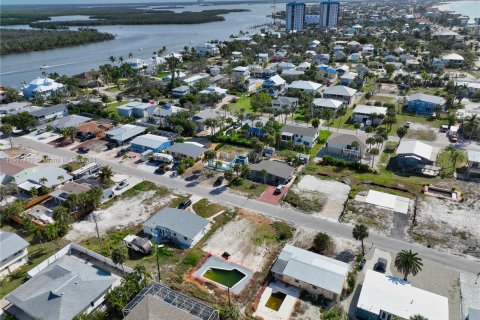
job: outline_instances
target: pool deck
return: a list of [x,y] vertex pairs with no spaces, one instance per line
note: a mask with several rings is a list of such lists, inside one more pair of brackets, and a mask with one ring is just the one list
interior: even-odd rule
[[[293,312],[301,290],[298,288],[284,284],[283,282],[277,281],[273,281],[268,284],[261,296],[258,305],[257,309],[254,315],[261,318],[265,320],[288,320]],[[286,294],[286,296],[278,311],[276,311],[267,307],[266,304],[272,293],[278,291]]]
[[245,274],[246,276],[233,286],[230,290],[233,294],[239,294],[246,286],[250,281],[253,275],[253,271],[247,268],[235,263],[228,261],[216,256],[212,256],[205,261],[205,262],[198,270],[194,272],[193,276],[197,279],[204,282],[208,282],[212,283],[221,288],[226,290],[227,287],[216,282],[205,278],[204,279],[203,274],[210,268],[215,268],[229,270],[236,269]]

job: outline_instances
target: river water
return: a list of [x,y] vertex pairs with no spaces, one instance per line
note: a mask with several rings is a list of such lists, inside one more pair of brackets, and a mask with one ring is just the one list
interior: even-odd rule
[[[102,64],[109,63],[108,56],[122,56],[127,59],[130,52],[137,58],[149,59],[154,51],[164,46],[170,51],[179,51],[186,45],[190,47],[209,40],[227,40],[231,34],[236,35],[241,30],[253,33],[259,29],[248,29],[252,26],[263,24],[272,20],[266,16],[272,12],[271,4],[265,3],[261,4],[252,4],[212,6],[204,7],[190,6],[174,11],[194,11],[212,9],[248,9],[248,12],[231,13],[224,15],[226,21],[189,25],[151,25],[95,26],[100,32],[107,32],[117,35],[116,39],[92,44],[19,54],[8,55],[0,57],[0,84],[19,88],[22,82],[29,82],[39,76],[44,71],[49,72],[56,72],[60,74],[73,75],[96,68]],[[39,68],[46,65],[51,67],[43,70]],[[17,28],[24,28],[27,26],[17,26]]]

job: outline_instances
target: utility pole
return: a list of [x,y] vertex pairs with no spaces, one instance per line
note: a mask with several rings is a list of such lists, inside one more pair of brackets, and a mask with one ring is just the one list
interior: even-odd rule
[[159,247],[157,243],[156,252],[156,258],[157,270],[158,278],[158,282],[161,283],[160,271],[159,264]]
[[273,16],[273,26],[275,29],[276,23],[276,0],[274,0],[273,9],[272,18]]
[[101,237],[100,237],[98,225],[96,217],[95,211],[92,211],[92,215],[95,223],[95,227],[97,235],[99,242],[100,248],[102,245]]
[[227,290],[228,298],[229,308],[231,308],[230,292],[230,287],[228,285]]

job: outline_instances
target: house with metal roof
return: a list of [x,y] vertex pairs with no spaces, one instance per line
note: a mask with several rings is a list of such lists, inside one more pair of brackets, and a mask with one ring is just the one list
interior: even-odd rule
[[319,134],[319,128],[291,125],[284,125],[281,132],[281,143],[287,144],[291,142],[295,145],[303,145],[308,148],[312,148],[314,145]]
[[120,146],[127,142],[128,142],[137,136],[141,135],[146,129],[145,127],[128,124],[123,125],[115,128],[106,132],[106,136],[107,136],[109,140],[116,142],[118,146]]
[[[17,319],[37,319],[60,320],[69,320],[82,313],[90,313],[103,303],[106,293],[112,288],[120,284],[122,272],[119,266],[113,263],[111,259],[107,258],[73,243],[70,243],[43,262],[31,269],[28,273],[30,278],[4,298],[12,304],[4,308],[7,314],[13,315]],[[132,272],[131,268],[124,266],[125,272]]]
[[167,118],[179,112],[183,112],[188,111],[187,109],[177,106],[173,104],[165,104],[167,105],[160,106],[155,108],[148,116],[148,121],[151,123],[157,124],[162,126],[166,126],[167,124]]
[[324,149],[326,154],[331,155],[353,161],[358,161],[362,159],[365,155],[367,147],[365,141],[361,137],[351,134],[336,133],[332,133],[327,140]]
[[313,104],[316,108],[323,109],[328,109],[333,111],[334,112],[344,105],[344,102],[339,100],[332,99],[326,98],[316,98],[313,100]]
[[258,163],[251,164],[250,167],[249,179],[262,183],[266,183],[272,185],[283,185],[288,183],[291,179],[296,169],[283,162],[275,161],[263,160]]
[[42,107],[32,111],[28,113],[35,118],[38,122],[43,123],[49,120],[54,119],[58,119],[68,115],[68,107],[64,104],[60,104],[56,105],[47,107]]
[[76,127],[84,123],[88,122],[93,119],[88,117],[77,115],[68,115],[56,120],[49,124],[58,130],[61,130],[68,127]]
[[186,142],[184,143],[176,143],[165,149],[165,152],[173,156],[178,159],[188,158],[192,158],[197,161],[201,159],[205,151],[209,150],[199,144],[191,142]]
[[431,116],[435,113],[438,108],[441,111],[445,111],[445,107],[446,101],[443,97],[430,95],[422,93],[416,93],[407,97],[408,104],[407,105],[407,111],[415,113],[420,115]]
[[416,140],[402,140],[399,145],[396,152],[397,156],[396,155],[397,162],[401,168],[413,168],[427,165],[434,166],[438,155],[438,150],[432,146],[420,141]]
[[22,92],[24,97],[28,99],[41,98],[45,99],[54,96],[58,93],[65,91],[65,86],[62,84],[57,82],[52,79],[48,78],[42,78],[38,77],[38,78],[32,81],[28,84],[24,84],[22,87]]
[[23,178],[33,171],[33,170],[37,165],[31,162],[22,160],[15,159],[15,161],[8,161],[8,159],[0,162],[0,184],[6,184],[12,181],[18,183],[18,181],[22,181]]
[[32,188],[38,189],[43,186],[50,188],[55,188],[65,182],[72,180],[73,178],[67,171],[62,168],[51,165],[45,165],[43,166],[37,166],[33,168],[30,172],[22,177],[17,178],[16,181],[19,188],[29,193]]
[[150,111],[155,109],[157,107],[153,104],[134,101],[117,107],[117,110],[120,116],[126,117],[130,117],[141,118],[147,117]]
[[65,203],[67,200],[69,195],[72,194],[78,194],[83,193],[88,191],[92,188],[89,184],[83,183],[78,183],[73,181],[69,181],[59,188],[50,193],[50,195],[56,203],[61,204]]
[[148,150],[152,150],[152,152],[158,153],[162,151],[168,147],[172,145],[172,141],[169,138],[162,136],[151,134],[147,134],[135,137],[131,142],[129,149],[139,152],[143,152]]
[[9,103],[0,105],[0,115],[4,115],[16,112],[20,112],[25,110],[27,107],[31,106],[31,103],[29,102],[13,102]]
[[185,295],[177,291],[155,282],[151,282],[125,306],[123,312],[124,316],[124,320],[146,320],[169,319],[196,320],[219,320],[219,314],[217,310],[195,299]]
[[459,67],[463,65],[464,61],[464,57],[461,56],[461,55],[454,53],[450,53],[452,54],[449,54],[442,56],[442,60],[445,65],[445,66],[454,67]]
[[182,85],[184,86],[175,87],[177,88],[172,89],[171,93],[172,97],[178,97],[176,98],[182,97],[186,95],[190,92],[190,87],[186,85]]
[[321,81],[326,80],[334,81],[338,76],[338,74],[337,70],[326,65],[322,65],[317,67],[316,75],[316,79]]
[[195,214],[190,211],[172,208],[164,208],[157,213],[143,224],[143,230],[146,234],[150,235],[153,241],[157,243],[173,243],[184,249],[189,248],[197,243],[207,233],[211,226],[208,220]]
[[276,99],[272,100],[272,106],[275,110],[279,110],[279,111],[288,109],[290,110],[298,108],[299,98],[283,96],[280,96]]
[[28,262],[28,249],[29,243],[15,233],[0,230],[0,279],[10,274],[17,269],[23,265]]
[[469,177],[480,177],[480,153],[479,151],[467,150],[467,173]]
[[286,82],[282,77],[278,75],[274,75],[269,78],[269,79],[264,81],[262,85],[263,89],[264,89],[274,98],[275,98],[280,94],[284,92],[286,87]]
[[371,270],[367,270],[360,294],[357,304],[356,316],[360,319],[365,320],[390,319],[394,316],[404,319],[409,319],[415,315],[421,315],[427,319],[444,320],[449,320],[449,307],[448,298],[414,287],[408,282],[398,278]]
[[205,123],[207,119],[216,119],[220,117],[220,114],[216,111],[212,109],[206,109],[200,111],[193,116],[192,119],[196,124],[197,126],[197,130],[200,131],[204,131],[207,127]]
[[296,80],[298,81],[293,81],[288,87],[289,90],[299,90],[307,93],[314,94],[318,92],[322,86],[323,85],[315,82],[300,80]]
[[282,250],[272,267],[271,272],[276,279],[293,286],[298,287],[314,295],[321,295],[328,299],[335,301],[339,301],[346,284],[346,280],[349,269],[349,265],[343,262],[303,249],[287,244]]
[[343,101],[348,105],[351,103],[357,91],[357,90],[344,86],[334,86],[328,88],[324,90],[323,94],[323,98],[329,98]]
[[363,80],[357,80],[358,74],[354,72],[345,72],[340,78],[340,85],[347,86],[355,86],[359,83],[363,83]]
[[359,123],[363,123],[367,125],[377,125],[381,124],[383,120],[387,113],[387,108],[383,107],[364,105],[357,105],[354,109],[351,117],[354,121]]

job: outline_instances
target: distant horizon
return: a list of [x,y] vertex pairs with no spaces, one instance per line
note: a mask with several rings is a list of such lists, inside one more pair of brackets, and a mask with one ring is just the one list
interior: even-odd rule
[[[67,3],[63,0],[2,0],[0,6],[25,6],[60,5],[64,6],[73,5],[126,5],[130,4],[134,5],[138,4],[153,5],[176,5],[197,4],[198,2],[194,0],[82,0],[72,0]],[[207,0],[204,4],[231,3],[262,3],[269,2],[269,0]],[[288,0],[276,0],[281,3],[290,1]]]

